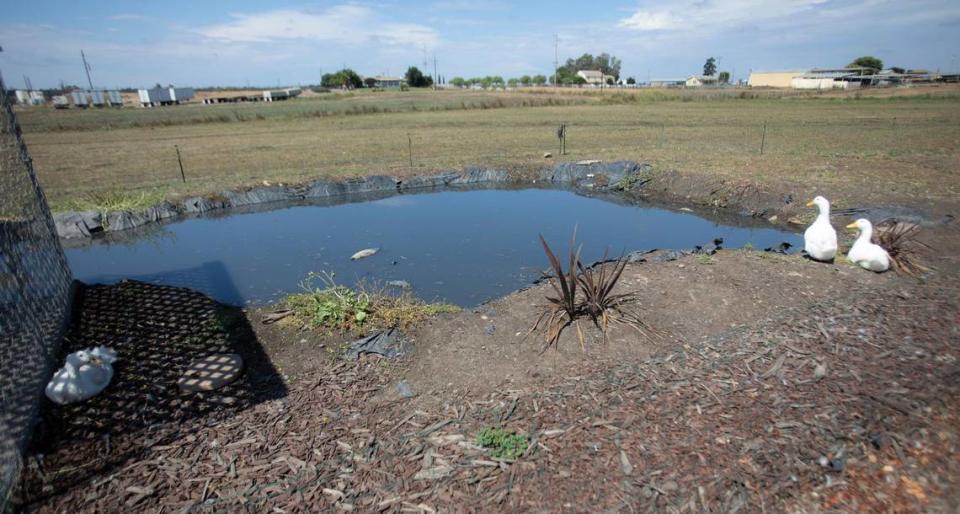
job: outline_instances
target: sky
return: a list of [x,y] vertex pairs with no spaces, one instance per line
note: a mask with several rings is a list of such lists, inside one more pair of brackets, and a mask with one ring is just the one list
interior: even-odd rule
[[95,87],[148,87],[158,83],[182,86],[288,86],[319,83],[320,75],[348,66],[362,75],[402,75],[408,66],[437,62],[438,73],[448,78],[499,75],[505,78],[552,73],[556,42],[561,62],[584,53],[609,53],[623,60],[621,75],[638,79],[680,78],[701,72],[706,57],[717,57],[720,69],[745,80],[751,70],[784,70],[843,66],[859,55],[875,55],[891,66],[949,71],[960,70],[960,0],[734,0],[610,1],[468,0],[288,2],[167,0],[160,2],[89,0],[43,1],[42,5],[14,1],[3,7],[0,22],[0,68],[8,87],[24,87],[24,75],[38,88],[54,87],[61,83],[87,85],[79,51],[86,53]]

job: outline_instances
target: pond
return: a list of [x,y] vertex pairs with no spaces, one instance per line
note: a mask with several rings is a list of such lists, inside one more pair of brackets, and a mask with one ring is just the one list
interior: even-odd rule
[[[339,284],[350,285],[361,282],[384,285],[388,281],[407,281],[416,295],[427,300],[442,300],[469,308],[532,283],[548,265],[537,236],[541,232],[558,254],[565,253],[574,226],[583,249],[583,262],[599,261],[607,247],[613,257],[625,251],[656,249],[686,249],[723,237],[726,249],[750,245],[761,249],[787,241],[797,246],[801,236],[744,218],[709,220],[691,213],[623,202],[610,195],[585,196],[565,189],[489,189],[458,191],[436,191],[380,197],[344,198],[315,203],[271,204],[252,211],[238,210],[113,234],[65,249],[74,277],[86,283],[111,283],[126,278],[197,289],[227,304],[269,304],[298,289],[308,272],[333,271]],[[379,248],[378,254],[352,262],[350,256],[364,248]]]

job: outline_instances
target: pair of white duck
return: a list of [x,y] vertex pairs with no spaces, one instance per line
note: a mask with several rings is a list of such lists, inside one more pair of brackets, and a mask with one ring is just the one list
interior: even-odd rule
[[[805,249],[812,259],[822,261],[832,261],[836,256],[838,249],[837,234],[830,222],[830,205],[827,199],[822,196],[818,196],[806,205],[809,207],[816,206],[819,211],[818,217],[810,227],[804,232]],[[869,220],[861,218],[845,227],[851,229],[859,229],[859,235],[847,255],[847,259],[870,271],[879,272],[887,271],[890,267],[890,257],[885,249],[871,241],[873,228]]]
[[95,348],[77,351],[68,355],[64,366],[53,375],[45,390],[46,395],[51,401],[63,405],[88,399],[98,394],[106,388],[113,376],[112,364],[116,359],[116,352],[104,346],[99,346]]

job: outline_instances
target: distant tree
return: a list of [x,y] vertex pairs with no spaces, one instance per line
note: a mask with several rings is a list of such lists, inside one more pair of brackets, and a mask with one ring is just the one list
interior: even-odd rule
[[450,80],[450,84],[458,88],[463,88],[466,84],[466,80],[461,77],[455,77]]
[[870,56],[861,56],[854,60],[849,65],[848,63],[847,68],[867,68],[866,73],[869,74],[873,74],[883,69],[883,62],[878,58]]
[[719,83],[723,83],[724,84],[729,83],[730,79],[730,73],[726,71],[721,71],[718,76],[718,79]]
[[558,81],[562,84],[574,84],[578,82],[573,78],[579,70],[595,70],[600,71],[604,74],[613,76],[615,79],[619,79],[621,66],[621,60],[606,53],[602,53],[595,57],[588,52],[575,59],[569,58],[565,64],[558,69],[558,75],[564,75],[566,79],[558,77]]
[[532,80],[531,76],[527,75],[524,75],[520,77],[520,83],[524,86],[528,86],[531,84]]
[[531,82],[536,85],[541,86],[545,84],[546,84],[547,80],[545,76],[541,74],[540,74],[532,76],[531,78]]
[[904,68],[898,67],[892,67],[889,69],[895,73],[902,74],[906,73],[906,71]]
[[373,77],[368,77],[363,80],[364,83],[367,88],[371,88],[375,87],[377,80]]
[[636,84],[636,79],[635,81],[634,77],[629,77],[625,80],[628,85],[632,85]]
[[506,84],[502,76],[493,76],[491,77],[490,78],[491,84],[495,87],[502,87]]
[[615,83],[613,78],[608,78],[606,79],[606,83],[608,86],[612,86]]
[[716,61],[714,57],[709,57],[706,61],[703,67],[703,76],[712,76],[716,74],[717,70],[716,65]]
[[520,82],[521,81],[517,78],[512,78],[508,79],[507,84],[510,88],[516,88]]
[[405,74],[405,78],[408,85],[412,87],[428,87],[432,86],[432,78],[424,75],[416,66],[410,66]]
[[363,82],[359,75],[351,69],[346,68],[331,74],[324,74],[321,81],[321,85],[327,87],[344,88],[346,89],[359,88],[363,87]]

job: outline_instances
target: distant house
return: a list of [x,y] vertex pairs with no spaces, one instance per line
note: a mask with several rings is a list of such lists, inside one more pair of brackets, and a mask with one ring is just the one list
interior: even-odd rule
[[682,87],[686,85],[686,79],[653,79],[649,81],[649,86],[655,88],[669,88]]
[[753,87],[788,88],[792,87],[792,80],[808,72],[805,70],[787,70],[785,71],[761,71],[751,72],[748,81],[748,86]]
[[606,75],[598,70],[581,70],[577,72],[577,76],[585,80],[587,85],[594,86],[600,86],[608,84],[610,82],[616,83],[616,78],[611,75]]
[[398,77],[382,76],[377,76],[372,78],[375,80],[374,87],[381,88],[399,88],[406,85],[406,79]]
[[685,82],[685,87],[693,87],[716,86],[718,83],[718,79],[716,76],[702,75],[695,75],[687,78]]

